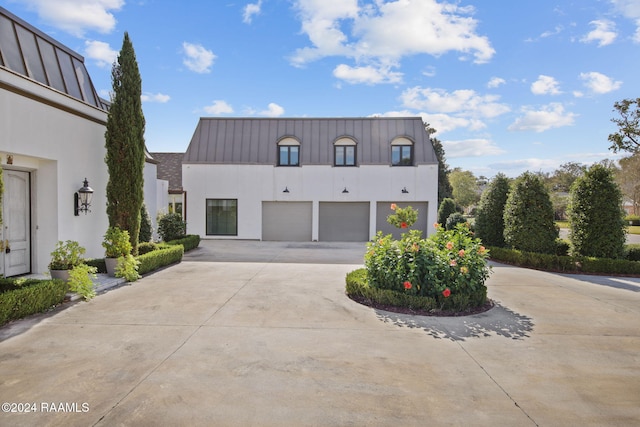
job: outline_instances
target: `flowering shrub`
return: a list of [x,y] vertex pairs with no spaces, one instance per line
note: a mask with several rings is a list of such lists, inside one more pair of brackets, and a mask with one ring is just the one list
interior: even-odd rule
[[[411,230],[403,234],[400,240],[395,240],[389,235],[377,234],[374,240],[368,243],[365,258],[365,264],[369,286],[381,289],[386,289],[406,294],[433,298],[444,305],[448,299],[458,296],[469,297],[468,301],[473,304],[484,304],[474,295],[486,295],[485,283],[490,271],[486,261],[489,252],[481,245],[480,240],[474,237],[466,224],[460,224],[450,231],[437,224],[435,235],[425,239],[421,237],[421,231]],[[409,216],[395,219],[396,223],[390,222],[395,225],[404,223]],[[406,210],[414,211],[410,208],[405,208],[401,214],[406,215]]]

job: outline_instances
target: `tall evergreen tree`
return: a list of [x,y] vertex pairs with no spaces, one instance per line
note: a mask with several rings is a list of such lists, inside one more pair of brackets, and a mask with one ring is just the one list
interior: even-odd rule
[[112,68],[112,93],[106,132],[106,153],[105,161],[108,167],[109,177],[106,191],[109,225],[118,227],[129,232],[133,253],[137,254],[137,248],[140,225],[140,213],[144,197],[143,190],[143,173],[145,158],[145,143],[144,139],[145,121],[142,109],[141,92],[141,78],[133,46],[125,31],[122,47],[116,62]]
[[504,232],[504,212],[505,206],[509,192],[509,180],[504,174],[499,173],[493,179],[482,194],[475,222],[475,228],[476,236],[482,240],[485,245],[501,247],[505,247]]
[[571,188],[569,210],[570,236],[572,253],[586,256],[610,258],[620,258],[624,256],[624,252],[626,239],[625,232],[624,211],[622,209],[622,194],[613,177],[612,171],[596,163],[584,175],[576,180]]
[[554,221],[554,213],[548,190],[540,176],[530,172],[526,172],[517,178],[512,187],[505,205],[504,220],[504,235],[506,243],[516,249],[529,252],[548,253],[555,253],[558,234]]
[[427,123],[424,123],[425,129],[429,134],[429,137],[434,149],[438,162],[438,207],[445,198],[453,198],[453,190],[449,180],[449,175],[450,171],[446,161],[444,148],[443,147],[441,141],[434,137],[433,136],[437,131]]

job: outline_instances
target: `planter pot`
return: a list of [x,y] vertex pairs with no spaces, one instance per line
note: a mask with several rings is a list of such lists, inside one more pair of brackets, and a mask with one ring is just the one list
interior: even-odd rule
[[52,279],[58,279],[66,281],[70,280],[69,279],[69,271],[71,270],[50,270],[50,274]]
[[115,271],[118,264],[118,258],[112,258],[106,257],[105,260],[106,268],[108,276],[113,277],[115,277]]

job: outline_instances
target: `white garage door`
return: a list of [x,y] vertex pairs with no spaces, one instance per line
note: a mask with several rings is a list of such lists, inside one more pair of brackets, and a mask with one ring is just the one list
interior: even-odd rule
[[[405,230],[401,230],[388,223],[386,219],[388,215],[395,213],[389,208],[393,202],[377,202],[376,223],[376,231],[381,231],[385,234],[392,234],[394,238],[399,239],[401,235]],[[416,223],[410,228],[412,229],[422,230],[422,236],[426,237],[428,222],[428,202],[395,202],[398,207],[404,208],[410,206],[418,211],[418,217]],[[431,220],[435,222],[435,217]]]
[[370,214],[369,202],[319,202],[319,241],[348,241],[363,242],[370,240],[369,231],[369,212]]
[[312,202],[263,202],[262,207],[262,240],[269,241],[311,241],[312,235]]

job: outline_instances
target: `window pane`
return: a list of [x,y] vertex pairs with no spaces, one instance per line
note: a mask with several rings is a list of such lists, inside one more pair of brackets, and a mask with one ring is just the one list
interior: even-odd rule
[[403,165],[411,164],[411,146],[402,146],[402,159],[401,161]]
[[344,164],[351,166],[355,165],[355,146],[347,146],[345,147],[346,153],[346,163]]
[[289,163],[289,151],[287,146],[283,146],[279,147],[279,164],[282,165],[288,165]]
[[289,147],[290,151],[290,165],[298,165],[299,163],[299,147],[295,146],[291,146]]
[[335,165],[340,166],[344,165],[345,164],[344,151],[344,147],[342,146],[336,146],[335,149]]
[[229,200],[223,199],[217,200],[211,199],[207,199],[206,212],[206,235],[237,235],[237,200],[233,199]]
[[396,165],[400,164],[400,157],[401,147],[399,146],[392,146],[392,165]]

